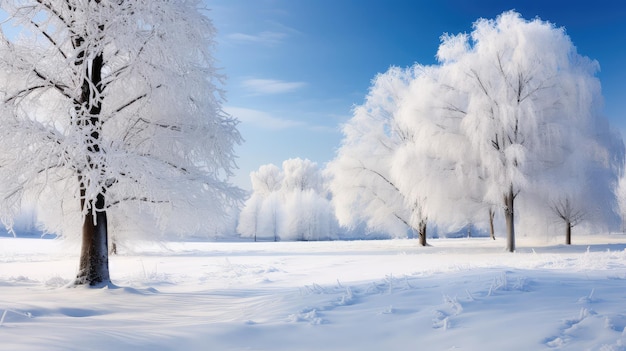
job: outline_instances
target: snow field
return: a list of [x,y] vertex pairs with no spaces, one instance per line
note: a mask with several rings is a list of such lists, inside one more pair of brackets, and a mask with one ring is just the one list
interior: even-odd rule
[[505,253],[502,240],[478,239],[431,239],[432,247],[420,248],[415,240],[253,243],[245,242],[136,243],[132,251],[122,248],[120,255],[111,257],[111,274],[115,285],[105,289],[66,288],[78,265],[77,247],[59,240],[0,238],[0,346],[8,350],[400,350],[626,350],[626,304],[624,290],[626,271],[626,237],[619,234],[577,238],[573,247],[521,240],[516,254]]

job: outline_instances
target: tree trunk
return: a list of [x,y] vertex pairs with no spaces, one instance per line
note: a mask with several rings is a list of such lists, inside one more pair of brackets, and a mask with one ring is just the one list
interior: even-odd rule
[[496,240],[495,234],[494,223],[495,211],[491,208],[489,208],[489,215],[490,233],[490,237],[494,240]]
[[[96,197],[95,202],[87,199],[87,187],[94,179],[86,178],[79,171],[78,178],[80,186],[80,195],[81,209],[84,215],[82,230],[82,242],[79,269],[75,281],[75,285],[88,285],[94,287],[100,287],[110,284],[110,280],[108,260],[108,235],[105,194],[107,189],[104,185]],[[101,148],[101,138],[102,122],[100,118],[102,108],[100,100],[93,98],[102,94],[102,70],[104,66],[104,58],[102,52],[90,59],[85,49],[77,54],[75,65],[84,66],[87,70],[82,83],[80,100],[76,102],[74,108],[76,112],[76,126],[91,138],[85,144],[86,151],[86,166],[90,175],[97,171],[104,175],[106,165],[94,161],[98,155],[104,152]],[[85,40],[80,36],[76,36],[73,40],[74,48],[82,48]],[[90,64],[84,65],[86,59],[92,60]],[[87,115],[84,107],[88,108]],[[103,25],[98,28],[103,29]]]
[[112,255],[116,255],[117,253],[117,244],[115,238],[116,237],[112,237],[111,239],[109,253]]
[[514,219],[514,201],[515,195],[514,195],[512,186],[511,186],[508,193],[504,197],[504,205],[505,219],[507,231],[507,251],[511,252],[515,252],[515,242]]
[[419,242],[420,246],[427,246],[427,225],[426,221],[420,221],[418,230]]
[[273,214],[273,218],[274,222],[273,224],[274,238],[274,242],[278,242],[279,236],[278,238],[277,217],[276,209],[274,209]]
[[76,285],[87,285],[96,287],[106,285],[110,283],[109,267],[108,262],[107,227],[107,219],[106,212],[101,209],[104,202],[104,195],[98,195],[95,206],[91,206],[84,218],[82,230],[82,243],[79,270],[75,282]]
[[572,225],[570,221],[568,220],[565,221],[566,227],[566,245],[571,245],[571,233]]

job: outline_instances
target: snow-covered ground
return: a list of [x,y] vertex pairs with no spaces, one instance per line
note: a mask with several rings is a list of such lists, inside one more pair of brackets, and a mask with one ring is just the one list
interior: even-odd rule
[[433,350],[626,350],[626,235],[605,235],[573,239],[577,245],[567,247],[554,242],[531,242],[519,239],[516,254],[504,252],[504,240],[474,239],[431,239],[431,247],[418,247],[415,240],[256,243],[248,242],[198,242],[138,243],[110,259],[113,288],[95,289],[64,287],[76,273],[78,247],[60,240],[0,237],[0,350]]

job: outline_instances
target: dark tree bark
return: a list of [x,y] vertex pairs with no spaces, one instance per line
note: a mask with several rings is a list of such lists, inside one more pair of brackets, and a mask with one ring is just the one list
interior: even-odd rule
[[495,211],[491,208],[489,208],[489,215],[490,233],[490,237],[494,240],[496,240],[495,234],[494,223]]
[[571,235],[572,223],[568,220],[565,221],[566,227],[566,245],[571,245]]
[[425,220],[421,220],[419,224],[418,232],[419,242],[420,246],[427,246],[427,224]]
[[112,255],[116,255],[117,253],[117,244],[114,237],[113,237],[110,242],[109,254],[110,253]]
[[515,252],[515,239],[514,216],[514,203],[515,195],[511,186],[508,193],[504,197],[504,206],[505,220],[507,232],[507,251],[511,252]]
[[104,202],[104,194],[98,195],[97,202],[89,208],[84,218],[82,230],[82,242],[79,269],[75,282],[76,285],[87,285],[96,287],[110,284],[109,266],[108,262],[107,227],[107,217],[106,212],[98,209],[103,208]]

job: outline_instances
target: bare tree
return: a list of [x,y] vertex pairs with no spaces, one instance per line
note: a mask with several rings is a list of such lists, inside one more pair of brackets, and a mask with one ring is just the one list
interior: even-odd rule
[[552,202],[551,208],[558,217],[564,221],[565,227],[565,241],[566,245],[571,245],[571,232],[572,228],[578,224],[583,220],[585,216],[585,212],[581,209],[576,207],[574,203],[568,197]]
[[[80,217],[82,222],[82,245],[79,268],[75,283],[98,286],[109,283],[107,239],[111,224],[116,228],[123,227],[126,216],[137,216],[134,220],[142,220],[150,213],[154,214],[152,225],[143,229],[158,228],[184,232],[199,228],[203,218],[216,223],[226,215],[226,209],[241,198],[242,192],[226,182],[234,165],[233,145],[242,141],[236,129],[237,122],[221,111],[220,77],[215,70],[212,57],[214,29],[210,21],[193,2],[152,1],[70,0],[32,0],[28,1],[2,1],[2,6],[21,35],[0,33],[0,67],[2,71],[0,120],[2,124],[0,152],[0,197],[5,200],[0,208],[8,224],[25,197],[32,197],[42,211],[61,210],[56,222],[74,223],[71,218]],[[53,222],[46,223],[51,230],[60,230]],[[112,222],[108,214],[116,214]],[[180,223],[167,222],[179,218]],[[79,206],[67,206],[68,201]]]

